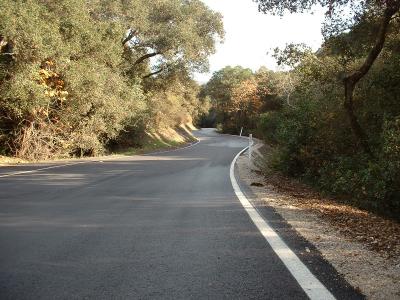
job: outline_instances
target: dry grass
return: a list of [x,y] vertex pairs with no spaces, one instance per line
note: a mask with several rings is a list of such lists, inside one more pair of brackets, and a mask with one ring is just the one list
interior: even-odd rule
[[[147,137],[141,148],[129,147],[117,150],[113,153],[109,155],[136,155],[156,151],[160,151],[178,148],[188,143],[196,141],[196,139],[191,132],[196,129],[191,122],[190,123],[182,124],[176,128],[167,127],[151,132],[146,133]],[[74,158],[56,157],[47,160],[41,159],[26,159],[4,156],[0,156],[0,166],[12,165],[35,162],[64,161],[74,160]],[[92,159],[89,157],[84,158],[76,158],[79,159]],[[95,156],[98,157],[107,157],[106,156]]]
[[25,163],[26,163],[29,161],[19,158],[5,156],[1,156],[0,154],[0,166],[11,165]]

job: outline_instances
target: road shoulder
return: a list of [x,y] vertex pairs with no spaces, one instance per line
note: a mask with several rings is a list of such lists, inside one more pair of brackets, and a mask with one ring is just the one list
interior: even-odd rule
[[[394,247],[388,256],[387,251],[381,252],[372,249],[366,244],[345,234],[339,230],[341,224],[334,225],[337,219],[328,218],[326,213],[321,212],[325,199],[314,197],[312,210],[309,205],[303,205],[307,195],[301,192],[290,195],[276,186],[276,182],[261,174],[254,163],[249,164],[247,155],[242,155],[237,162],[237,173],[246,190],[253,195],[255,204],[267,215],[266,219],[271,218],[274,225],[288,222],[287,228],[278,228],[280,235],[289,242],[298,233],[302,241],[290,246],[299,253],[299,257],[306,262],[311,270],[322,274],[322,281],[326,284],[336,281],[342,281],[339,277],[333,278],[324,274],[332,272],[327,265],[333,266],[339,274],[357,290],[361,292],[371,299],[395,299],[400,297],[400,261],[396,251],[397,243],[388,246]],[[349,216],[357,216],[357,211],[345,209],[340,213]],[[278,222],[280,216],[285,222]],[[322,262],[321,259],[326,260],[328,264]],[[273,211],[279,216],[274,216]]]
[[175,146],[165,147],[157,147],[149,149],[145,149],[137,153],[118,154],[114,154],[99,156],[79,158],[58,159],[36,162],[27,162],[23,161],[18,163],[2,164],[0,162],[0,178],[5,177],[27,174],[34,173],[45,170],[70,166],[88,163],[102,163],[105,161],[109,161],[125,159],[128,157],[143,156],[154,155],[186,149],[194,146],[200,143],[200,139],[194,137],[193,140],[188,141]]
[[6,167],[23,167],[36,166],[45,167],[57,165],[64,165],[75,164],[85,162],[95,162],[105,160],[117,159],[129,156],[149,154],[148,155],[177,150],[189,147],[199,142],[199,139],[192,133],[199,130],[189,123],[179,125],[175,128],[170,127],[161,129],[153,132],[146,132],[143,145],[141,147],[135,146],[122,145],[113,149],[108,149],[104,154],[82,157],[56,157],[40,160],[31,160],[8,156],[0,155],[0,169],[4,169]]

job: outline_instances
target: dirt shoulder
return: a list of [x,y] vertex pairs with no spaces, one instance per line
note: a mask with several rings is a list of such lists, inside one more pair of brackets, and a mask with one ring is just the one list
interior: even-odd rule
[[262,150],[258,149],[262,145],[258,145],[253,153],[254,164],[249,165],[247,156],[243,155],[237,161],[240,179],[248,185],[255,195],[267,205],[272,207],[300,234],[315,246],[321,253],[351,285],[358,289],[370,299],[400,299],[400,224],[391,220],[388,220],[374,214],[342,204],[334,200],[322,196],[308,187],[294,180],[268,170],[262,174],[257,166],[260,162]]

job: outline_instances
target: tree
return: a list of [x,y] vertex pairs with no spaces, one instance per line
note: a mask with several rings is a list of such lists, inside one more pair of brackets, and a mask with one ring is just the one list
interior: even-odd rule
[[232,113],[236,113],[238,128],[243,126],[249,129],[255,127],[255,122],[259,112],[262,105],[261,99],[258,88],[259,87],[255,77],[253,75],[251,78],[241,82],[233,88],[232,95],[232,101],[230,109]]
[[199,0],[184,1],[180,0],[130,0],[118,2],[101,0],[97,0],[92,4],[93,12],[98,19],[118,20],[125,30],[125,37],[121,38],[122,44],[126,51],[126,57],[129,58],[126,67],[128,73],[135,74],[146,78],[184,66],[191,71],[206,71],[208,67],[208,56],[215,52],[215,43],[217,39],[222,40],[224,33],[221,15],[211,10]]
[[263,111],[272,111],[281,109],[284,102],[292,106],[290,98],[293,91],[295,80],[291,78],[294,77],[290,72],[276,72],[269,70],[265,67],[261,67],[255,74],[255,79],[257,83],[257,93],[263,105],[261,109]]
[[[87,1],[79,0],[0,0],[0,152],[32,159],[47,158],[56,155],[92,155],[103,151],[109,141],[117,139],[121,132],[129,130],[134,139],[140,139],[139,131],[147,130],[147,126],[153,125],[157,115],[164,115],[164,125],[175,124],[175,112],[183,109],[187,114],[195,115],[198,107],[197,87],[190,78],[191,72],[206,69],[208,55],[215,51],[215,42],[223,36],[221,16],[207,8],[203,3],[197,0],[128,0],[120,1],[98,0]],[[162,95],[168,95],[169,105],[165,104]]]
[[206,85],[206,94],[209,95],[217,108],[222,111],[228,111],[232,103],[232,93],[234,88],[242,82],[252,77],[252,70],[238,66],[233,67],[227,66],[220,70],[213,73],[212,77]]
[[[311,9],[314,5],[318,4],[327,9],[327,18],[323,32],[326,38],[337,36],[358,25],[366,19],[377,24],[377,29],[374,33],[369,49],[363,61],[343,76],[343,82],[345,91],[344,104],[350,123],[352,131],[366,153],[372,154],[367,135],[361,126],[354,110],[354,92],[356,87],[359,82],[368,72],[383,49],[391,25],[395,24],[395,19],[399,12],[400,8],[400,0],[388,0],[362,1],[348,0],[344,1],[334,0],[306,0],[296,1],[286,0],[282,1],[268,0],[255,0],[259,5],[260,12],[282,15],[286,12],[293,13],[306,11]],[[352,11],[353,20],[343,17],[349,14],[342,12],[347,9]]]
[[217,113],[217,121],[223,125],[223,130],[226,131],[233,132],[237,130],[239,126],[235,119],[236,115],[237,108],[233,98],[234,90],[243,82],[252,78],[253,74],[251,70],[237,66],[234,67],[228,66],[218,71],[214,72],[211,78],[203,88],[203,94],[210,97],[212,106]]

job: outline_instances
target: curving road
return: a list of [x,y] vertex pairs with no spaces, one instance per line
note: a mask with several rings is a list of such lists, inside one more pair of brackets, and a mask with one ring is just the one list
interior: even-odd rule
[[[218,135],[211,130],[202,129],[197,134],[201,142],[193,147],[166,153],[122,158],[100,162],[90,162],[48,169],[51,164],[0,168],[0,299],[307,299],[306,294],[257,229],[236,197],[229,176],[229,167],[235,155],[247,145],[247,141],[238,137]],[[316,254],[308,267],[338,299],[362,298],[338,276],[332,267]],[[283,237],[296,253],[306,243],[293,233]],[[276,221],[274,226],[287,226],[282,220]],[[11,172],[32,171],[9,177]]]

